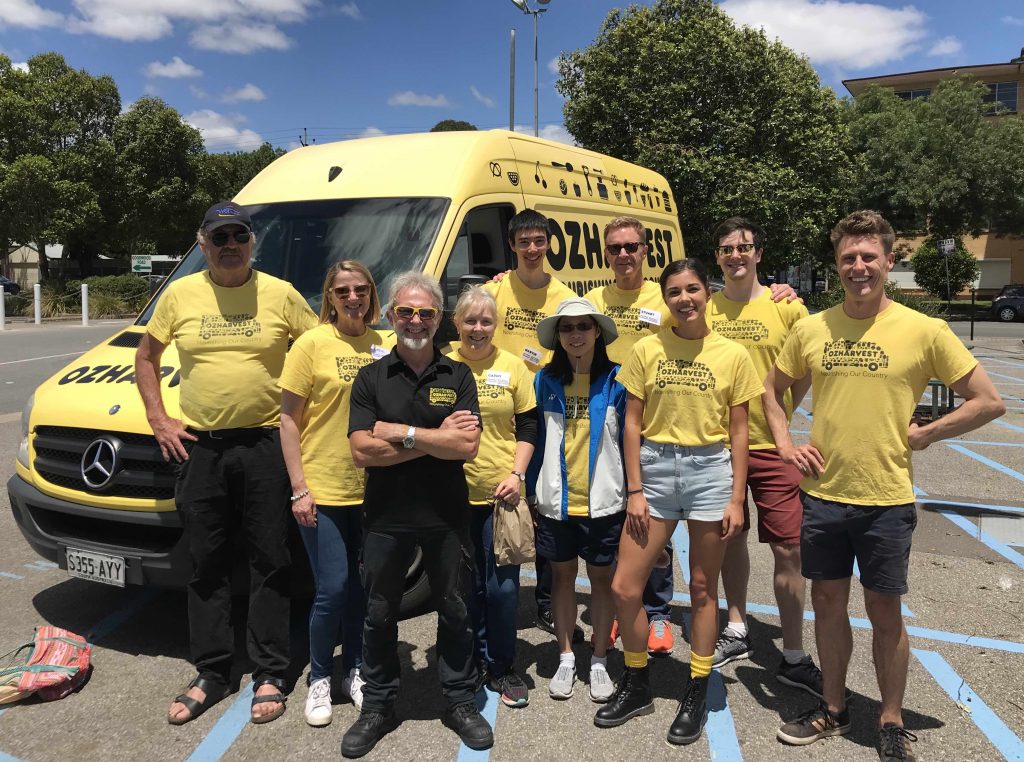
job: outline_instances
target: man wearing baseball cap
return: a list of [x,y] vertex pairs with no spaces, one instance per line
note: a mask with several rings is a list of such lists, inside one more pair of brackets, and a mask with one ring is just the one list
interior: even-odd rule
[[[170,706],[168,722],[177,726],[193,720],[228,694],[234,647],[231,608],[232,547],[243,548],[249,563],[250,590],[247,632],[248,655],[255,664],[251,722],[265,723],[281,715],[285,708],[285,671],[289,662],[289,555],[286,544],[290,485],[279,440],[280,377],[290,337],[296,338],[318,322],[305,300],[289,283],[251,268],[255,239],[250,214],[241,206],[224,200],[208,209],[196,237],[209,268],[171,282],[160,297],[136,355],[136,378],[150,424],[165,460],[181,463],[175,494],[194,568],[187,590],[191,657],[199,674]],[[173,340],[181,362],[180,421],[165,410],[161,385],[161,356]]]

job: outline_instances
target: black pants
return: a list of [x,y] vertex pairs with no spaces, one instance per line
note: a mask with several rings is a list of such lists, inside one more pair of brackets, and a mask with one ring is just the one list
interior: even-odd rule
[[397,652],[399,611],[405,584],[405,576],[417,544],[422,548],[424,565],[438,611],[437,636],[438,671],[443,692],[449,704],[453,705],[474,700],[477,671],[474,656],[474,635],[466,601],[470,589],[472,569],[472,549],[467,526],[458,529],[412,532],[394,532],[371,530],[364,532],[362,563],[362,580],[367,599],[367,609],[364,629],[361,674],[366,682],[363,691],[363,710],[386,711],[395,703],[400,681],[400,666]]
[[188,606],[191,656],[200,675],[226,684],[230,680],[234,640],[231,622],[231,584],[234,546],[244,547],[247,555],[250,579],[247,642],[248,654],[256,666],[252,678],[283,677],[289,662],[289,622],[290,560],[287,545],[290,485],[280,446],[279,432],[275,429],[255,429],[247,433],[220,440],[203,437],[191,448],[189,460],[183,464],[176,487],[176,502],[183,521],[194,570],[188,586]]

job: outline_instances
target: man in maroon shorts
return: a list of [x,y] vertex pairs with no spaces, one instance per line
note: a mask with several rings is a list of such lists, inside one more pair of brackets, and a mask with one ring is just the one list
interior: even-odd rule
[[[764,415],[760,398],[750,402],[748,483],[757,511],[759,541],[770,545],[774,558],[774,590],[780,612],[783,638],[783,658],[776,676],[780,682],[822,696],[821,672],[803,649],[802,631],[805,588],[800,561],[800,535],[802,507],[799,491],[800,471],[784,463],[779,455]],[[724,275],[725,288],[712,296],[707,312],[714,331],[745,346],[762,379],[766,377],[787,338],[793,325],[809,313],[800,302],[773,301],[769,290],[758,282],[757,265],[762,258],[764,235],[760,228],[746,219],[734,217],[721,222],[714,233],[717,240],[716,260]],[[729,543],[722,568],[723,587],[729,608],[729,620],[717,642],[713,665],[717,668],[735,660],[749,658],[751,650],[746,621],[746,600],[750,565],[747,547],[747,530],[750,524],[748,505],[744,531]],[[794,385],[787,415],[798,405],[809,385],[809,379]]]

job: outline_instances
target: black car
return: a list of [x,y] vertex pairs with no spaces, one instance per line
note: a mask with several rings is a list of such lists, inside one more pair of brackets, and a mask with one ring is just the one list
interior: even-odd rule
[[995,318],[1003,322],[1011,322],[1018,319],[1024,318],[1024,284],[1009,284],[1004,286],[1000,292],[992,301],[992,312]]
[[0,275],[0,285],[4,294],[18,294],[21,290],[21,286],[17,283],[4,276]]

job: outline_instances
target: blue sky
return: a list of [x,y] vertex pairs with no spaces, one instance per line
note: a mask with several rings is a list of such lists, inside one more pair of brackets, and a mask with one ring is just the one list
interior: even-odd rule
[[[209,151],[252,149],[265,140],[286,148],[296,146],[304,127],[317,143],[371,134],[422,131],[444,118],[465,119],[482,128],[509,126],[509,29],[517,31],[516,125],[525,131],[533,131],[533,21],[507,0],[81,0],[0,0],[0,50],[18,64],[39,52],[58,50],[74,67],[115,77],[125,106],[146,93],[161,97],[202,131]],[[1002,62],[1017,56],[1024,45],[1024,4],[1019,0],[864,0],[723,0],[722,7],[740,23],[758,26],[809,57],[825,84],[845,95],[841,79],[945,66]],[[611,8],[627,5],[606,0],[551,0],[540,20],[540,122],[543,135],[571,141],[564,130],[553,62],[561,51],[588,46]]]

